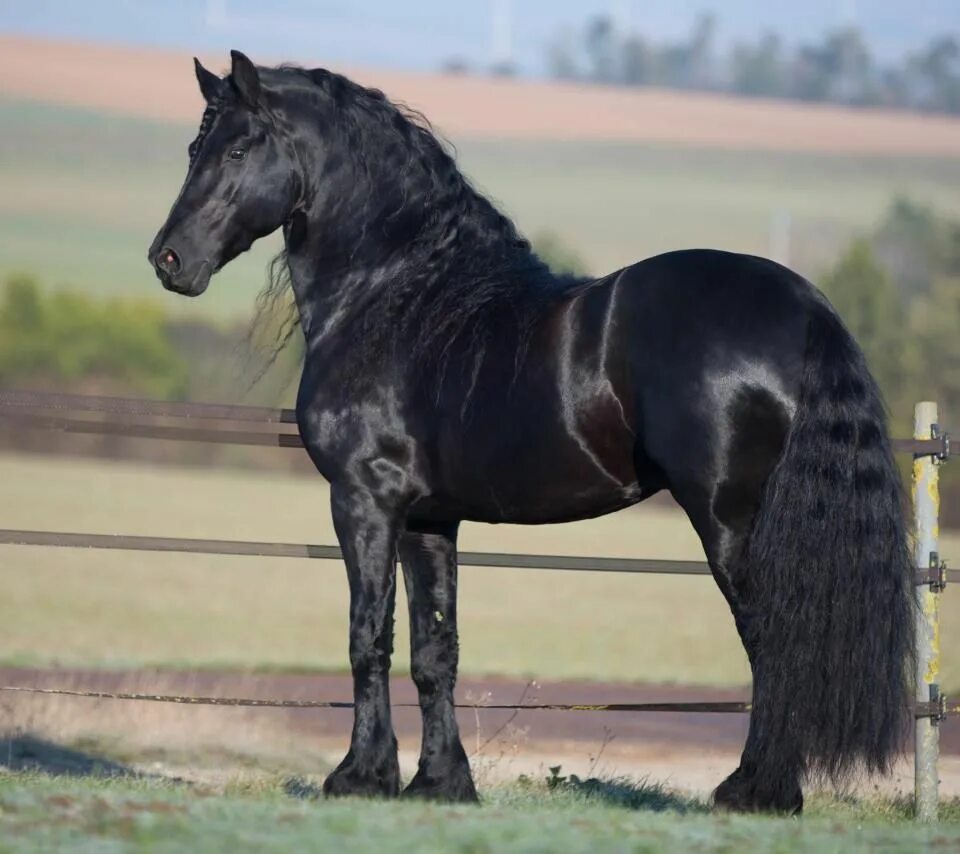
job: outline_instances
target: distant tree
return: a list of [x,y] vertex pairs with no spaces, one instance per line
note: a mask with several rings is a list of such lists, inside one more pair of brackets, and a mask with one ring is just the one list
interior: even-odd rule
[[563,80],[574,80],[583,76],[578,59],[578,51],[573,36],[569,33],[563,33],[549,44],[547,51],[547,63],[549,72],[552,77]]
[[929,291],[912,302],[910,314],[910,333],[916,349],[916,359],[913,372],[917,382],[911,384],[914,395],[919,398],[938,400],[944,410],[944,422],[954,425],[960,423],[960,278],[937,276]]
[[855,105],[881,105],[918,108],[929,111],[960,113],[960,38],[941,35],[903,62],[878,64],[862,32],[854,26],[831,30],[816,42],[788,51],[778,35],[766,32],[757,43],[739,43],[725,57],[715,55],[716,18],[711,14],[700,14],[688,37],[677,41],[657,43],[638,34],[618,32],[612,18],[602,15],[589,19],[580,39],[555,42],[549,47],[548,64],[554,77],[633,85],[659,85],[674,88],[732,91],[743,94]]
[[703,89],[714,88],[716,81],[714,75],[714,47],[717,25],[716,15],[709,13],[701,13],[695,21],[687,48],[686,63],[687,67],[685,73],[687,85],[692,88]]
[[874,255],[870,240],[860,237],[852,243],[834,266],[821,281],[822,288],[864,351],[869,365],[891,405],[899,401],[907,376],[908,340],[904,307],[893,284],[886,271]]
[[901,107],[916,106],[911,94],[911,82],[909,70],[906,66],[889,66],[878,68],[876,78],[876,103],[881,106],[892,107]]
[[940,216],[931,208],[904,197],[898,197],[894,201],[874,236],[877,255],[889,270],[902,295],[907,298],[925,294],[931,289],[934,279],[941,275],[950,278],[960,277],[960,220],[953,220]]
[[683,89],[690,88],[690,49],[688,44],[683,42],[664,44],[658,51],[657,64],[658,72],[657,83],[668,87]]
[[43,293],[35,280],[28,276],[13,276],[0,294],[0,382],[11,384],[65,385],[89,379],[105,381],[125,391],[137,392],[163,398],[178,397],[185,393],[187,377],[186,366],[171,344],[162,312],[154,304],[140,300],[97,300],[72,292]]
[[442,62],[440,69],[441,73],[446,75],[459,76],[469,74],[471,70],[469,63],[461,57],[452,57]]
[[756,44],[740,44],[735,47],[731,59],[731,85],[734,91],[744,95],[773,97],[786,95],[788,92],[782,43],[778,35],[768,32],[762,36]]
[[929,291],[934,276],[941,263],[940,231],[941,224],[932,209],[904,197],[899,197],[894,200],[876,232],[874,239],[878,258],[884,263],[904,298],[908,299]]
[[860,104],[869,103],[872,86],[873,60],[861,32],[855,28],[845,28],[829,35],[826,42],[826,49],[831,58],[831,67],[832,77],[830,89],[831,100],[852,104]]
[[960,111],[960,43],[955,36],[944,36],[933,39],[923,51],[909,59],[908,66],[914,81],[914,95],[918,106],[925,109],[954,113]]
[[621,78],[624,83],[632,86],[651,85],[657,82],[658,76],[658,57],[656,49],[649,44],[645,39],[638,35],[631,35],[625,38],[621,46]]
[[513,62],[507,61],[502,61],[493,64],[490,68],[490,74],[495,77],[510,78],[517,76],[517,67]]
[[618,75],[617,36],[612,20],[606,16],[597,16],[590,21],[587,26],[584,39],[584,46],[590,67],[592,79],[598,82],[616,82]]

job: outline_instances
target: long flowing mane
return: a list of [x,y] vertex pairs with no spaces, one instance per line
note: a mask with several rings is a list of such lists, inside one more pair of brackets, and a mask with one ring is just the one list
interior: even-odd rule
[[[565,290],[575,279],[555,276],[508,217],[472,186],[423,114],[391,101],[381,90],[362,86],[335,72],[286,65],[262,71],[263,81],[281,102],[286,98],[313,105],[312,115],[299,113],[306,121],[321,120],[326,126],[322,141],[329,149],[323,182],[335,182],[344,192],[321,251],[332,276],[357,280],[351,310],[363,316],[363,350],[368,356],[380,353],[401,335],[414,356],[425,360],[446,351],[452,341],[469,329],[475,340],[489,332],[494,312],[517,316],[521,324],[544,300]],[[267,286],[258,298],[258,313],[269,313],[285,300],[290,272],[283,252],[271,266]],[[283,325],[278,350],[295,335],[296,324]]]

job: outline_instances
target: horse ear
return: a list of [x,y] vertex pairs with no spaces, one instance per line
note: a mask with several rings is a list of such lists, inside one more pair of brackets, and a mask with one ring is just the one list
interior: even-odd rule
[[233,84],[243,101],[251,108],[257,107],[260,95],[260,78],[256,67],[248,57],[239,51],[231,50],[232,63],[231,74]]
[[214,73],[206,69],[196,57],[194,57],[194,64],[195,72],[201,92],[206,102],[210,103],[216,98],[220,91],[221,79]]

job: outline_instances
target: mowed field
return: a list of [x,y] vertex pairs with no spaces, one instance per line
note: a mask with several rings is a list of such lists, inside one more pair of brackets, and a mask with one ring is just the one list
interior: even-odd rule
[[101,850],[168,852],[311,850],[347,852],[516,852],[672,852],[679,851],[727,852],[747,850],[849,854],[853,852],[908,852],[956,849],[960,841],[957,803],[943,808],[940,825],[911,822],[908,802],[821,797],[810,800],[802,820],[748,816],[711,815],[705,803],[651,784],[604,780],[596,785],[546,785],[538,780],[482,791],[483,806],[448,806],[396,801],[318,800],[314,781],[276,779],[265,782],[238,779],[213,788],[155,779],[74,780],[25,774],[0,775],[0,851]]
[[[166,666],[343,670],[347,662],[347,587],[342,566],[337,562],[29,548],[0,546],[0,662],[16,664],[111,667]],[[716,685],[748,684],[748,667],[723,599],[710,578],[463,567],[460,581],[462,664],[464,673]],[[98,461],[2,456],[0,460],[0,504],[3,527],[12,528],[317,543],[334,543],[325,483],[319,479]],[[669,507],[648,505],[586,522],[542,527],[465,525],[460,540],[463,549],[591,555],[703,559],[699,542],[682,513]],[[943,684],[947,690],[960,686],[960,599],[948,589],[943,599]],[[396,665],[402,671],[410,660],[402,595],[399,602]],[[949,560],[960,554],[960,536],[945,534],[940,551]]]
[[[873,227],[896,194],[906,194],[948,213],[960,214],[960,122],[894,113],[860,112],[658,92],[620,92],[595,88],[361,71],[358,76],[421,109],[456,147],[461,165],[479,187],[499,202],[529,236],[547,230],[557,233],[598,274],[669,249],[703,245],[770,255],[773,224],[789,219],[791,264],[815,279],[851,236]],[[277,241],[268,241],[224,270],[202,301],[184,301],[160,291],[145,260],[145,250],[175,197],[186,169],[186,148],[198,124],[201,106],[187,55],[0,39],[0,264],[0,277],[18,270],[37,274],[49,286],[73,286],[88,292],[149,296],[173,311],[229,320],[248,315]],[[69,76],[54,74],[60,62],[77,71]]]

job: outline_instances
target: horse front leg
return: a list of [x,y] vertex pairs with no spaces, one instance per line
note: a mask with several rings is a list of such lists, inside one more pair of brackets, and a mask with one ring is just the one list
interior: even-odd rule
[[457,578],[456,523],[423,530],[405,532],[400,539],[400,552],[409,606],[411,638],[411,675],[417,687],[422,715],[422,741],[418,770],[403,796],[416,796],[451,802],[474,802],[478,800],[469,765],[459,734],[453,695],[458,665],[458,647],[456,593]]
[[393,643],[393,619],[396,585],[396,554],[399,525],[397,514],[364,489],[334,486],[331,490],[332,515],[347,571],[350,594],[350,659],[354,685],[354,723],[349,751],[338,767],[327,777],[323,788],[326,795],[396,796],[399,792],[400,780],[396,739],[391,720],[389,689],[389,672]]

